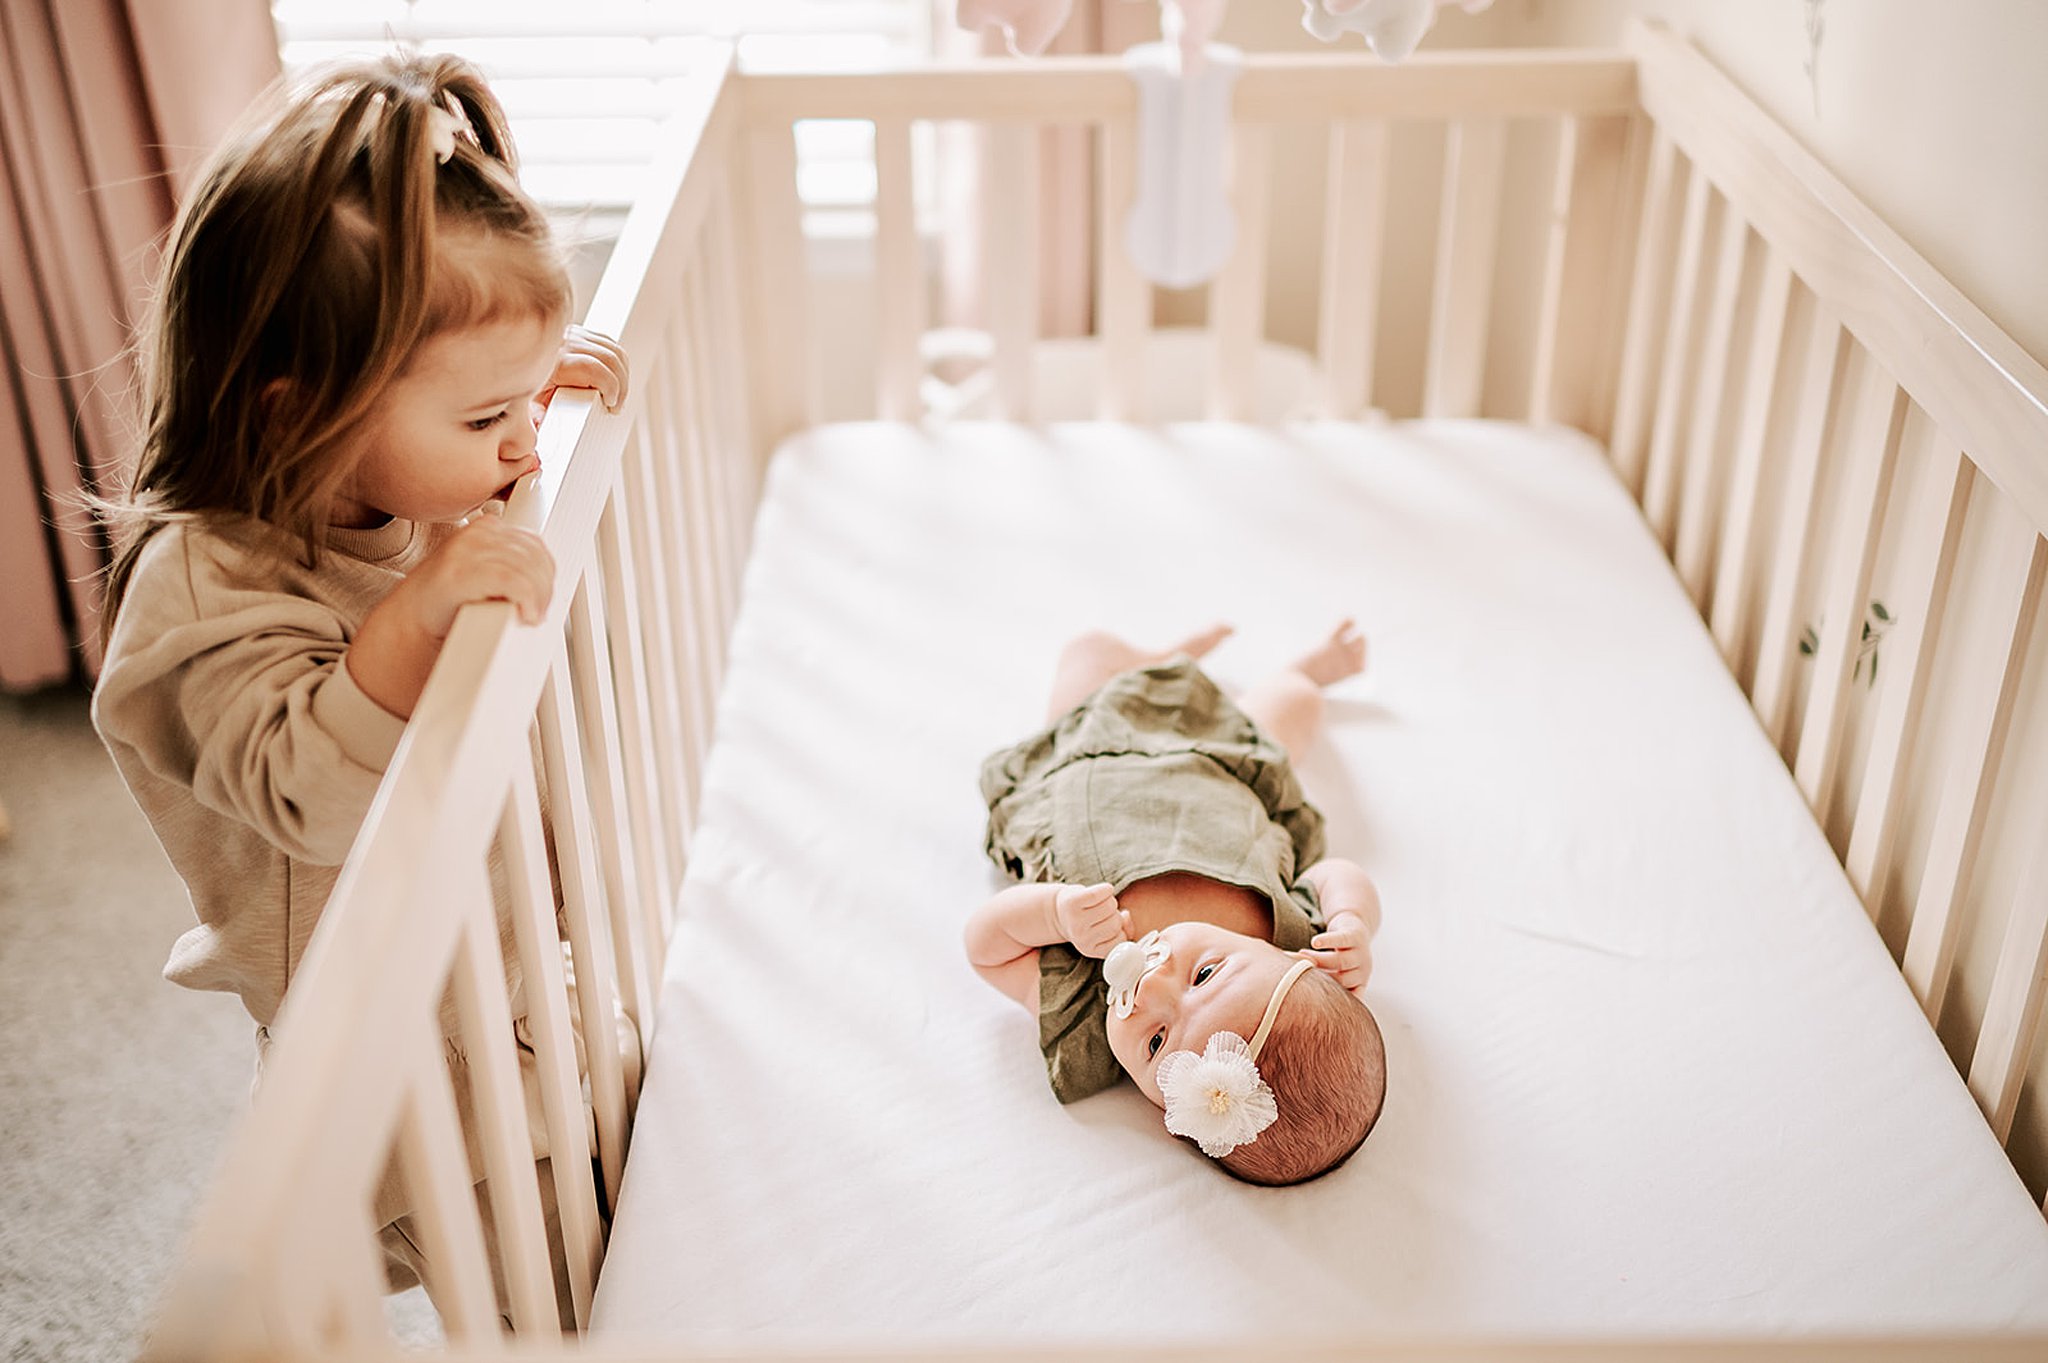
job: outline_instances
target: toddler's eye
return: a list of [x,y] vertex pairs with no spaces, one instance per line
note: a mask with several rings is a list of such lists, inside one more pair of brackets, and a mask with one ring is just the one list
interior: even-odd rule
[[1148,1039],[1146,1052],[1148,1057],[1155,1056],[1163,1045],[1163,1032],[1154,1034]]
[[489,429],[504,419],[507,414],[504,410],[489,417],[472,420],[466,423],[471,431],[481,432]]
[[1214,972],[1217,968],[1217,964],[1212,962],[1202,965],[1195,974],[1192,980],[1193,985],[1198,986],[1204,983]]

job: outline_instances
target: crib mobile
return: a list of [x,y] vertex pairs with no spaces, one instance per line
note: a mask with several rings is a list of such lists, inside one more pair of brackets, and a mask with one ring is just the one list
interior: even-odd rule
[[[1241,49],[1212,42],[1228,0],[1160,0],[1162,41],[1131,46],[1123,62],[1138,88],[1136,194],[1124,228],[1124,245],[1138,272],[1152,283],[1168,288],[1192,288],[1216,276],[1235,250],[1237,232],[1227,177],[1233,91],[1244,61]],[[1381,60],[1397,64],[1411,55],[1443,6],[1454,3],[1472,14],[1489,8],[1493,0],[1304,0],[1303,28],[1327,44],[1355,31]],[[958,0],[956,21],[969,31],[999,30],[1020,57],[1041,54],[1066,22],[1073,0]]]

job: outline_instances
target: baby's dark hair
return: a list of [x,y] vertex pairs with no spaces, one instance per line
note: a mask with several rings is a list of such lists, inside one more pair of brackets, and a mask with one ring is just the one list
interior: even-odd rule
[[101,625],[108,631],[141,547],[156,530],[172,521],[221,515],[253,517],[284,529],[317,560],[335,499],[353,472],[365,421],[423,343],[441,333],[508,319],[567,317],[571,297],[567,274],[543,212],[518,186],[514,151],[502,109],[475,67],[453,56],[404,53],[332,64],[274,87],[211,154],[171,228],[160,277],[139,337],[143,429],[140,455],[124,493],[103,503],[117,543]]
[[1329,974],[1312,968],[1290,989],[1256,1061],[1262,1079],[1273,1089],[1279,1117],[1253,1140],[1216,1161],[1234,1178],[1265,1186],[1281,1186],[1309,1181],[1341,1165],[1361,1146],[1379,1119],[1385,1095],[1385,1057],[1382,1036],[1372,1012]]

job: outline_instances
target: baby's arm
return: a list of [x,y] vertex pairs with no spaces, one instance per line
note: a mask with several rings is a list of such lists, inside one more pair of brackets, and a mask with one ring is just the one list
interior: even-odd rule
[[1048,883],[1016,884],[996,894],[969,916],[964,935],[967,954],[978,973],[993,986],[1035,1013],[1038,1005],[1038,958],[1040,946],[1069,941],[1085,955],[1099,958],[1129,936],[1130,923],[1108,883],[1082,887]]
[[1305,955],[1355,993],[1364,988],[1372,969],[1370,942],[1380,923],[1381,913],[1378,892],[1370,877],[1356,863],[1340,858],[1324,858],[1304,872],[1301,879],[1315,888],[1326,919],[1326,929],[1313,938]]

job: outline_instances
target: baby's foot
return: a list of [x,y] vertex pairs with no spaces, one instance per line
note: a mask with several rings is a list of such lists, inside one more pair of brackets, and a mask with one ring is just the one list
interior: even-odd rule
[[1363,672],[1366,659],[1366,639],[1353,620],[1346,618],[1340,622],[1328,638],[1316,648],[1295,661],[1293,667],[1322,688]]
[[1166,657],[1176,653],[1185,653],[1192,658],[1199,659],[1209,653],[1234,632],[1234,626],[1218,623],[1206,629],[1190,636],[1166,650]]

